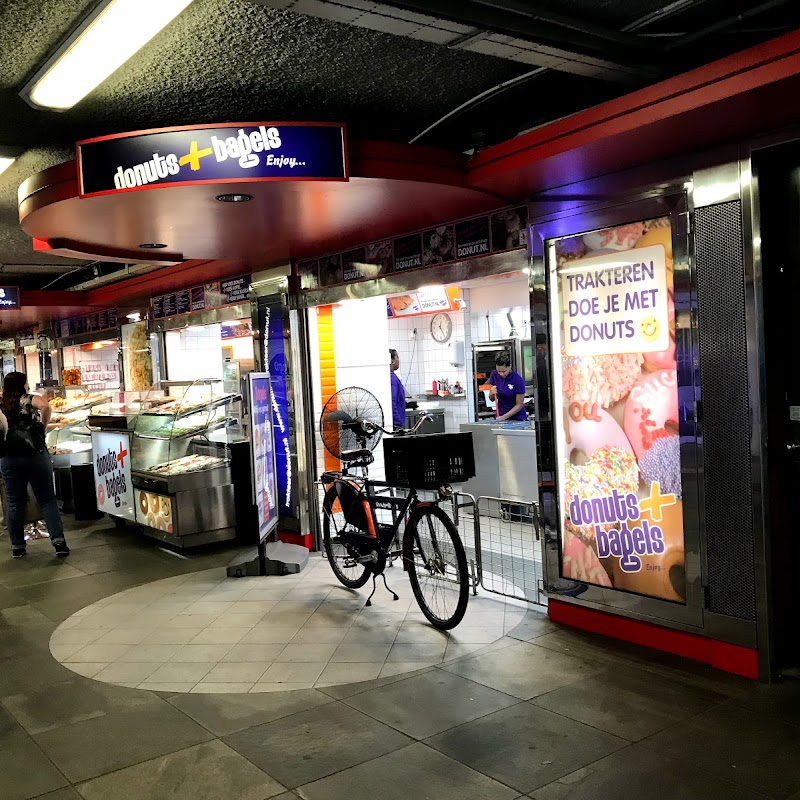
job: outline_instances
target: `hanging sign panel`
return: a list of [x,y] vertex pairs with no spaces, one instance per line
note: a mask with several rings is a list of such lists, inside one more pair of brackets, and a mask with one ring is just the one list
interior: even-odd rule
[[212,182],[312,180],[348,181],[345,132],[344,125],[331,123],[257,123],[173,128],[116,135],[86,140],[76,143],[81,197],[159,187],[166,185],[185,185]]
[[560,545],[563,578],[677,602],[685,602],[685,557],[683,518],[671,231],[669,218],[660,218],[551,241],[548,249],[555,388],[564,408],[555,431],[561,493]]
[[16,309],[20,308],[19,293],[19,287],[4,286],[0,286],[0,310],[11,309]]

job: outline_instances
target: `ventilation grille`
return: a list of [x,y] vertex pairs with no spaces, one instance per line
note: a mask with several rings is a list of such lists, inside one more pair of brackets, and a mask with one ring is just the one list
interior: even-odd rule
[[747,367],[746,311],[740,202],[736,201],[698,209],[695,214],[695,256],[697,284],[700,372],[703,415],[703,480],[705,495],[705,521],[710,611],[745,620],[755,620],[755,588],[753,532],[753,502],[750,467],[750,424]]

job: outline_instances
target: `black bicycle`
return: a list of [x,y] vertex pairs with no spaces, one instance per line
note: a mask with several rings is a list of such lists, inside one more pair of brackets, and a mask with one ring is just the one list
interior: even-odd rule
[[[438,504],[453,495],[449,480],[465,480],[475,474],[471,434],[439,434],[383,439],[387,481],[369,480],[368,468],[374,461],[373,451],[384,433],[382,408],[374,395],[356,386],[337,391],[327,402],[321,416],[321,433],[326,449],[342,463],[341,469],[325,471],[320,480],[325,488],[323,503],[323,547],[336,578],[349,589],[361,588],[372,577],[373,587],[366,604],[370,607],[379,575],[396,601],[399,597],[386,584],[385,567],[400,557],[420,609],[433,626],[446,631],[458,625],[467,610],[470,582],[465,550],[454,523]],[[437,500],[420,500],[417,489],[436,489]],[[396,496],[391,490],[405,489],[405,496]],[[381,513],[393,521],[380,522]],[[393,433],[415,433],[406,430]]]

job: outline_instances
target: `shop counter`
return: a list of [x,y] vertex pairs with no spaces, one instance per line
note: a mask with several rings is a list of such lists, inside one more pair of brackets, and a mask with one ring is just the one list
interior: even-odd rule
[[464,483],[462,490],[476,497],[484,496],[501,498],[522,503],[538,503],[538,472],[536,452],[536,434],[530,422],[497,422],[493,419],[471,423],[461,423],[461,432],[472,432],[477,476]]

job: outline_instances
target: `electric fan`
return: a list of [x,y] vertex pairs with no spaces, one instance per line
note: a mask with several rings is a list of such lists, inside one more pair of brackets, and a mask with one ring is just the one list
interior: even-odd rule
[[320,420],[320,431],[325,448],[336,458],[341,458],[343,453],[363,449],[374,450],[380,442],[384,423],[383,410],[378,400],[371,392],[359,387],[346,387],[333,394],[324,405]]

